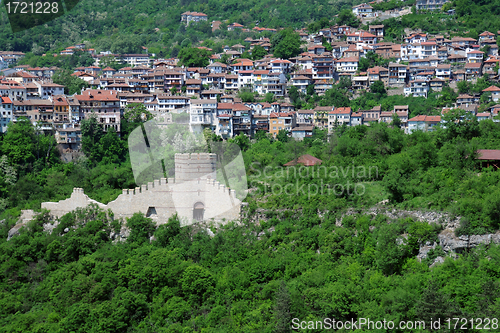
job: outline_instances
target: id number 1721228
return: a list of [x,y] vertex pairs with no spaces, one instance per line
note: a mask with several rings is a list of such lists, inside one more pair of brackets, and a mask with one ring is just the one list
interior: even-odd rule
[[59,12],[59,2],[41,2],[23,1],[21,2],[6,2],[6,7],[8,14],[55,14]]

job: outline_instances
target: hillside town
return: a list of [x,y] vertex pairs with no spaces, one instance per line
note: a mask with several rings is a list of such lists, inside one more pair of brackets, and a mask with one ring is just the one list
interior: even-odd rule
[[[386,90],[393,94],[427,98],[430,92],[439,92],[445,87],[455,87],[459,81],[474,82],[485,74],[493,82],[498,82],[500,60],[496,38],[500,32],[483,31],[477,40],[469,37],[448,37],[420,32],[409,33],[401,44],[384,41],[384,24],[369,25],[368,32],[345,25],[320,29],[318,33],[311,34],[303,30],[298,31],[306,51],[295,57],[281,60],[268,53],[263,59],[254,61],[240,56],[247,51],[250,55],[254,47],[259,46],[270,52],[270,38],[245,39],[244,43],[225,47],[222,53],[211,54],[209,66],[192,68],[179,65],[179,58],[159,59],[153,54],[111,54],[107,52],[98,53],[82,44],[71,46],[60,52],[59,57],[71,55],[78,50],[89,53],[94,61],[94,66],[74,68],[72,75],[86,81],[90,88],[73,95],[65,95],[64,86],[51,82],[57,67],[43,68],[14,64],[24,55],[19,52],[0,51],[3,74],[0,78],[1,109],[0,131],[5,133],[10,122],[26,116],[43,131],[51,131],[63,148],[78,149],[81,141],[80,121],[94,113],[105,130],[112,127],[120,134],[120,121],[127,106],[136,103],[142,103],[151,114],[167,122],[172,120],[172,114],[187,113],[192,131],[201,131],[206,127],[226,140],[242,133],[252,137],[261,129],[275,138],[282,129],[290,136],[299,139],[311,136],[314,128],[333,130],[337,126],[369,125],[374,122],[392,123],[396,114],[406,134],[418,130],[430,131],[443,120],[436,112],[412,117],[408,105],[397,105],[392,109],[384,111],[380,105],[368,110],[354,110],[350,107],[320,106],[307,110],[295,109],[289,98],[289,92],[292,87],[303,95],[312,89],[320,97],[342,79],[350,81],[350,90],[353,95],[368,91],[375,82],[382,82]],[[463,110],[480,120],[495,119],[500,109],[499,104],[480,111],[480,102],[497,102],[500,97],[500,88],[492,85],[478,94],[460,94],[452,107]],[[388,61],[388,67],[374,66],[363,72],[359,70],[360,61],[371,52]],[[180,19],[187,24],[208,19],[204,13],[185,12]],[[128,65],[118,70],[101,65],[101,60],[112,55],[116,61]],[[372,16],[371,5],[363,4],[352,9],[359,16]],[[261,97],[252,102],[243,102],[238,93],[243,89]],[[244,29],[243,24],[233,23],[226,29]],[[270,92],[275,102],[266,102],[261,98]],[[213,21],[211,26],[219,28],[220,22]],[[441,110],[442,115],[448,111],[448,107]],[[331,46],[330,52],[324,44]]]

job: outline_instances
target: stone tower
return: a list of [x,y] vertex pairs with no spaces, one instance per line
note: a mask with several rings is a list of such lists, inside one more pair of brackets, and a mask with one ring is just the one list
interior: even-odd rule
[[191,154],[187,153],[188,154],[175,154],[175,178],[176,182],[188,181],[198,179],[209,179],[216,180],[216,164],[217,158],[216,154],[206,153],[195,153]]

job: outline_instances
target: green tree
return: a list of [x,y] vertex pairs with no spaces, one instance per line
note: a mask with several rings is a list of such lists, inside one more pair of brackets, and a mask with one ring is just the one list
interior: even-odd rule
[[370,68],[377,66],[385,67],[389,64],[390,60],[391,59],[385,59],[380,56],[373,51],[368,51],[365,56],[365,57],[360,58],[359,63],[359,67],[358,67],[360,71],[365,71]]
[[209,64],[209,60],[211,52],[205,49],[201,49],[190,47],[186,47],[181,49],[178,55],[181,64],[187,67],[205,67]]
[[272,93],[268,92],[267,94],[266,92],[265,99],[264,97],[265,102],[269,103],[273,103],[275,100],[275,95]]
[[182,291],[193,305],[200,305],[202,301],[206,300],[209,296],[213,293],[215,285],[215,281],[211,273],[205,268],[198,265],[194,265],[187,268],[182,275],[180,282],[182,287]]
[[370,91],[375,94],[379,94],[381,96],[387,95],[384,84],[381,80],[375,82],[370,85]]
[[59,70],[54,73],[52,78],[53,82],[64,86],[64,90],[65,94],[69,94],[71,95],[77,93],[81,93],[81,91],[90,86],[87,82],[75,76],[71,76],[72,72],[69,70]]
[[30,121],[26,118],[21,118],[16,122],[9,122],[7,130],[2,142],[2,150],[7,156],[12,163],[24,167],[30,166],[35,161],[35,130]]
[[415,305],[415,313],[416,317],[426,322],[426,327],[432,327],[429,322],[432,320],[434,321],[439,320],[443,323],[447,318],[451,318],[457,313],[450,302],[448,295],[440,291],[439,287],[436,281],[430,280],[427,287],[423,292],[420,298]]
[[124,159],[126,150],[124,144],[124,142],[120,140],[117,133],[113,127],[110,127],[100,141],[100,146],[102,150],[102,162],[105,164],[115,163],[119,163]]
[[102,152],[100,144],[101,139],[104,134],[104,130],[102,124],[99,123],[95,114],[91,114],[89,117],[81,121],[82,145],[82,150],[92,162],[97,162],[101,160],[101,154]]
[[300,97],[300,93],[297,87],[295,86],[291,86],[288,92],[288,94],[290,99],[292,103],[296,103],[298,102]]
[[307,86],[306,91],[308,96],[311,96],[315,94],[314,84],[311,84]]
[[393,127],[397,128],[401,128],[402,123],[400,118],[397,113],[393,113],[392,118],[392,123]]
[[281,281],[279,288],[276,293],[275,297],[275,301],[274,314],[276,325],[275,323],[276,332],[282,333],[286,332],[290,332],[291,310],[291,301],[289,292],[287,287],[284,281]]
[[241,98],[242,102],[253,102],[255,101],[255,97],[253,92],[252,92],[250,88],[244,87],[240,89],[240,90],[238,93],[238,97]]
[[285,143],[289,141],[289,139],[288,132],[286,130],[282,129],[280,129],[276,137],[278,141],[283,142]]
[[135,213],[132,217],[127,219],[126,225],[130,230],[130,234],[127,239],[127,243],[135,243],[138,245],[148,242],[153,235],[155,230],[155,224],[150,218],[146,218],[142,213]]
[[162,247],[166,247],[172,243],[175,238],[180,234],[181,230],[180,221],[177,215],[173,215],[175,216],[169,218],[167,223],[159,226],[155,233],[156,243]]
[[301,53],[301,40],[299,34],[294,31],[290,28],[285,29],[281,30],[276,34],[275,34],[271,40],[272,48],[273,55],[276,57],[286,59],[296,56]]
[[339,13],[336,21],[338,25],[347,25],[353,27],[358,27],[360,23],[358,19],[352,12],[352,10],[348,9],[344,9]]
[[258,60],[263,58],[267,55],[267,51],[262,46],[258,45],[255,45],[251,51],[251,56],[252,60]]
[[471,88],[471,84],[467,81],[459,81],[457,84],[457,86],[459,94],[467,94],[469,93]]
[[144,104],[140,103],[132,103],[128,105],[127,105],[125,109],[123,117],[129,122],[134,124],[141,123],[151,120],[153,116],[146,108]]

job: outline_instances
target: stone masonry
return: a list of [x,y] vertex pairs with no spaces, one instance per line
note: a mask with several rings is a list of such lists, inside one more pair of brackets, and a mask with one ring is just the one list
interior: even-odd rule
[[225,220],[236,220],[240,218],[241,201],[236,196],[236,192],[228,188],[215,179],[216,154],[200,153],[198,154],[175,154],[175,160],[176,178],[162,178],[133,189],[124,189],[117,199],[105,205],[89,198],[80,188],[75,188],[70,198],[57,202],[43,202],[41,207],[51,211],[52,215],[58,218],[79,207],[85,207],[92,203],[96,204],[104,210],[110,209],[113,213],[115,218],[129,218],[136,212],[140,212],[153,219],[158,224],[166,223],[170,217],[177,213],[183,225],[191,224],[197,221],[210,220],[221,222]]

